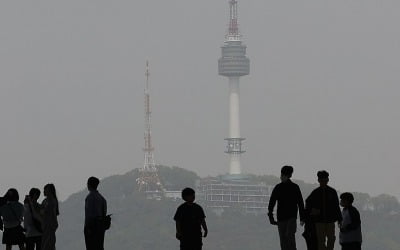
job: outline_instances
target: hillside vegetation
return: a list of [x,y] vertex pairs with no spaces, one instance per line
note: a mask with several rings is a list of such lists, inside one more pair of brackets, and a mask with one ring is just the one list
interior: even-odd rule
[[[179,249],[179,244],[175,237],[175,226],[172,218],[180,201],[164,200],[159,201],[147,200],[136,188],[137,169],[122,175],[116,175],[103,179],[99,190],[108,200],[109,212],[113,214],[112,228],[106,233],[105,249],[134,250]],[[209,230],[209,235],[204,241],[204,249],[215,250],[242,250],[279,249],[279,242],[277,228],[269,224],[265,215],[256,215],[244,214],[239,211],[228,211],[219,216],[205,208]],[[396,198],[386,195],[371,197],[367,194],[357,193],[355,206],[361,211],[364,242],[363,250],[400,250],[399,230],[400,218],[400,205]],[[60,227],[57,233],[57,250],[81,250],[85,249],[83,234],[84,200],[88,191],[84,190],[70,196],[66,201],[61,204]],[[161,178],[166,187],[171,190],[180,190],[187,186],[193,187],[199,178],[195,173],[181,168],[159,166]],[[256,180],[262,181],[270,185],[274,185],[279,182],[279,178],[274,176],[251,176]],[[294,180],[301,187],[304,199],[316,185]],[[302,229],[299,225],[297,234],[298,249],[305,249],[304,241],[301,237]]]

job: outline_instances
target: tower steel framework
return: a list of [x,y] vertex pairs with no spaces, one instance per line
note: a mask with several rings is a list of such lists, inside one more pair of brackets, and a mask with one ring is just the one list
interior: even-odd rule
[[149,64],[150,63],[146,62],[146,70],[145,75],[146,79],[144,91],[144,109],[145,127],[144,138],[145,144],[143,149],[144,153],[144,163],[143,167],[139,169],[139,176],[137,182],[139,187],[139,191],[155,194],[160,193],[163,191],[162,183],[158,174],[158,170],[155,163],[154,156],[154,148],[152,144],[151,129],[151,118],[150,95],[149,78],[150,74],[149,69]]

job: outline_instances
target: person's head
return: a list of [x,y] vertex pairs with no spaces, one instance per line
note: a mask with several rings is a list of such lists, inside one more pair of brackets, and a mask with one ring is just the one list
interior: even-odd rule
[[291,166],[286,165],[281,168],[281,181],[285,182],[286,181],[292,177],[293,171],[293,167]]
[[55,185],[51,183],[44,185],[44,190],[43,192],[44,196],[48,198],[52,198],[56,200],[56,205],[57,215],[59,215],[58,199],[57,196],[56,192]]
[[195,192],[192,188],[188,188],[188,187],[182,190],[182,199],[187,202],[193,202],[195,199]]
[[32,201],[37,201],[40,196],[41,192],[38,188],[31,188],[29,192],[29,196]]
[[48,197],[52,197],[57,198],[56,191],[54,184],[50,183],[44,186],[44,188],[43,192],[44,196]]
[[99,186],[100,180],[98,178],[91,176],[93,177],[89,177],[87,181],[87,187],[89,191],[93,191],[97,190],[98,184]]
[[329,181],[329,173],[327,171],[323,170],[319,171],[318,171],[317,175],[318,179],[318,181],[321,187],[323,187],[327,186],[327,185]]
[[347,207],[351,206],[354,201],[354,197],[351,193],[347,192],[340,194],[340,205],[343,207]]
[[5,197],[7,201],[11,202],[15,201],[19,201],[19,195],[18,191],[14,188],[10,188],[7,192]]

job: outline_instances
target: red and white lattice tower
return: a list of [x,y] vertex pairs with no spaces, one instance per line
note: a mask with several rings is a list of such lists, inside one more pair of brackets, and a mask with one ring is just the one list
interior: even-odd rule
[[151,117],[150,98],[149,77],[150,75],[149,70],[149,65],[146,61],[146,70],[145,74],[146,78],[144,93],[144,109],[145,127],[144,138],[145,144],[143,149],[144,153],[144,163],[143,167],[139,169],[139,176],[137,182],[139,187],[139,191],[146,192],[160,192],[163,190],[161,182],[159,177],[157,168],[155,164],[154,155],[154,147],[152,146],[151,131]]

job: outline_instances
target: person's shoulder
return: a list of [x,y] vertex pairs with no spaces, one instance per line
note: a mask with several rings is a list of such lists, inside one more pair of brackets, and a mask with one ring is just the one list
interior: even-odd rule
[[102,199],[103,200],[105,200],[104,196],[99,192],[97,190],[96,195]]
[[177,217],[178,216],[183,213],[183,209],[184,211],[186,207],[185,204],[186,203],[183,203],[181,204],[177,207],[175,215],[175,220]]
[[91,199],[97,199],[95,198],[101,196],[99,192],[97,191],[91,191],[87,194],[86,199],[86,200]]
[[195,206],[195,211],[197,212],[195,212],[199,217],[203,217],[203,218],[205,217],[205,213],[203,207],[196,203],[192,204]]
[[289,180],[289,184],[293,187],[298,188],[300,188],[299,185],[291,180]]
[[276,184],[273,189],[273,192],[275,189],[275,191],[280,189],[283,185],[283,183],[281,182],[277,184]]
[[313,189],[310,195],[316,194],[317,193],[321,191],[321,187],[315,187],[317,188]]
[[1,207],[6,204],[6,199],[4,197],[0,197],[0,207]]
[[193,203],[194,206],[199,209],[203,209],[202,206],[197,203]]
[[336,189],[330,186],[327,186],[327,189],[331,191],[332,192],[333,192],[337,193]]
[[185,208],[186,208],[187,205],[185,201],[184,203],[180,204],[177,208],[177,210],[181,210]]
[[360,214],[359,213],[359,212],[357,208],[352,205],[349,207],[349,212],[356,213]]
[[318,196],[318,192],[319,193],[321,192],[321,188],[320,187],[316,187],[318,188],[313,189],[307,199],[310,199],[316,196]]
[[91,198],[92,196],[93,198],[93,196],[92,192],[89,192],[86,196],[85,200],[87,200]]

